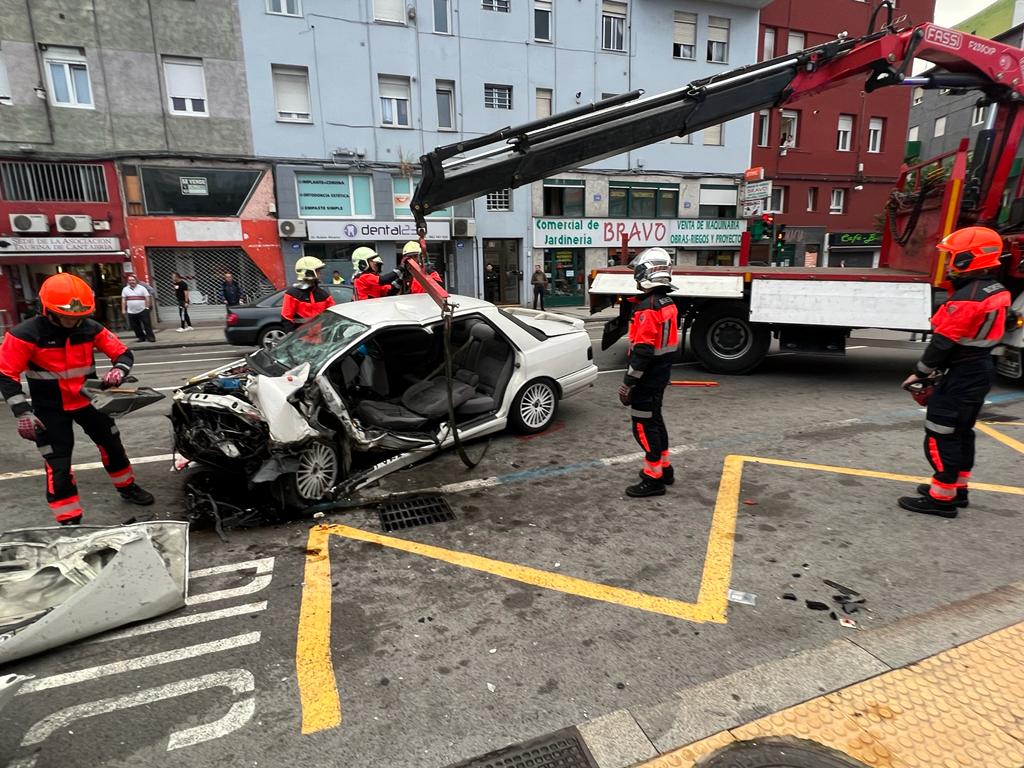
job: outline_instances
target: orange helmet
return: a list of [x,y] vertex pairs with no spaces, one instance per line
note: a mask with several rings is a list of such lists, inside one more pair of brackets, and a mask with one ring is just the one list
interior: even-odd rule
[[972,226],[954,231],[945,237],[937,246],[940,250],[948,251],[951,255],[948,265],[948,272],[953,276],[990,269],[997,267],[1003,252],[1003,239],[998,233],[988,227]]
[[64,272],[52,276],[46,279],[39,290],[39,299],[45,312],[71,317],[84,317],[92,314],[95,308],[95,300],[93,291],[85,281],[75,275]]

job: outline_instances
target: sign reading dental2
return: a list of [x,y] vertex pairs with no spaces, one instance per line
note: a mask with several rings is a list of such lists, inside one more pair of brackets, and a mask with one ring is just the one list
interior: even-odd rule
[[615,219],[533,218],[533,246],[537,248],[580,247],[611,248],[620,246],[623,235],[629,235],[629,247],[649,247],[654,246],[702,249],[725,247],[740,247],[742,234],[746,229],[746,221],[738,219]]

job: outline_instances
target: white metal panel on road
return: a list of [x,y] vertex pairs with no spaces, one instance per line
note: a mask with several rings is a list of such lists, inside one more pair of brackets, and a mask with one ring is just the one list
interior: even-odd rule
[[[672,276],[672,283],[678,289],[669,294],[675,296],[691,296],[717,298],[741,298],[743,294],[743,276],[724,274],[692,275],[677,275]],[[631,273],[597,273],[590,288],[590,294],[609,295],[632,295],[640,293]]]
[[837,281],[773,280],[761,279],[752,281],[750,320],[755,322],[863,328],[881,328],[899,330],[920,330],[928,328],[932,309],[931,286],[926,283],[860,281]]

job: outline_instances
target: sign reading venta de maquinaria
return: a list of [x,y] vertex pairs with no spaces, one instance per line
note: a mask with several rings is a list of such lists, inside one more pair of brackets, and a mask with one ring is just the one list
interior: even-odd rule
[[538,248],[583,247],[613,248],[621,246],[622,236],[629,235],[629,247],[649,247],[654,246],[702,249],[740,246],[742,234],[746,229],[746,221],[734,219],[594,219],[534,218],[533,223],[533,246]]

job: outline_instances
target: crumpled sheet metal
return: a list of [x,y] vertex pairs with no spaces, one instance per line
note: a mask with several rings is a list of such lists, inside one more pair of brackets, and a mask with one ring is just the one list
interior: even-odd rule
[[149,619],[184,606],[187,594],[188,564],[188,522],[166,521],[107,527],[88,526],[23,529],[0,534],[0,665],[127,624]]
[[15,674],[0,675],[0,712],[13,699],[22,685],[26,682],[32,679],[32,676],[23,676]]

